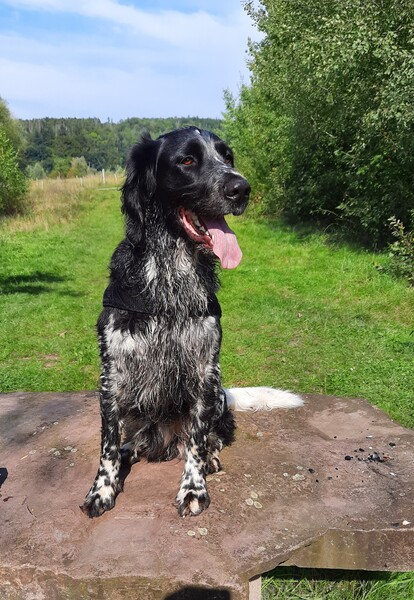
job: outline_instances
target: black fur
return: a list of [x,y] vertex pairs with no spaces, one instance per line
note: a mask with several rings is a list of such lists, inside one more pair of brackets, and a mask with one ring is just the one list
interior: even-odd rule
[[[206,473],[220,469],[219,453],[223,446],[233,442],[234,423],[221,383],[219,356],[221,339],[220,308],[215,295],[218,289],[217,260],[202,229],[198,230],[191,219],[197,214],[200,221],[219,218],[226,214],[241,214],[246,207],[250,189],[246,180],[234,170],[232,153],[225,143],[212,133],[191,127],[169,133],[154,140],[146,136],[132,149],[122,192],[122,208],[126,218],[126,236],[113,254],[110,269],[110,282],[104,296],[104,307],[98,322],[98,335],[102,365],[100,400],[102,423],[101,461],[97,476],[81,508],[89,517],[95,517],[112,508],[117,494],[121,488],[119,473],[122,461],[131,464],[143,457],[149,460],[168,460],[181,454],[186,460],[177,500],[179,515],[195,515],[207,508],[210,502],[205,481]],[[194,226],[189,230],[184,223],[190,219]]]

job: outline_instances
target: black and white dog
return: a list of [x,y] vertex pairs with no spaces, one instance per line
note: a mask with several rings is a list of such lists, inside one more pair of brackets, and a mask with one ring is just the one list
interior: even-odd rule
[[300,406],[302,399],[289,392],[267,388],[222,389],[219,361],[221,308],[215,295],[218,289],[217,264],[219,259],[223,268],[235,268],[241,260],[241,252],[234,234],[226,224],[224,216],[228,214],[241,215],[247,206],[250,189],[248,182],[234,168],[232,152],[224,142],[212,133],[192,127],[166,133],[155,140],[146,136],[132,149],[122,192],[122,209],[126,216],[126,236],[114,252],[110,268],[110,283],[104,294],[104,307],[97,324],[102,366],[100,397],[102,425],[101,459],[97,476],[81,508],[89,517],[95,517],[112,508],[121,487],[119,475],[122,460],[131,465],[142,457],[150,461],[168,460],[181,455],[186,461],[176,500],[180,516],[200,514],[211,502],[206,487],[206,474],[220,470],[219,454],[222,448],[233,441],[235,425],[231,409],[242,410]]

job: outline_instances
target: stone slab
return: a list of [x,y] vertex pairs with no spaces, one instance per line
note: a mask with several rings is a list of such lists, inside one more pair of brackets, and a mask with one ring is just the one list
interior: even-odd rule
[[249,580],[281,564],[330,568],[381,570],[414,570],[414,432],[403,428],[363,400],[308,395],[304,408],[252,414],[237,413],[238,429],[235,444],[222,452],[224,473],[209,476],[210,508],[198,517],[180,519],[173,504],[183,463],[135,464],[126,478],[124,491],[118,498],[115,508],[98,519],[90,520],[78,509],[96,473],[99,455],[100,420],[96,393],[36,394],[20,393],[0,395],[0,598],[5,599],[141,599],[241,600],[249,597]]

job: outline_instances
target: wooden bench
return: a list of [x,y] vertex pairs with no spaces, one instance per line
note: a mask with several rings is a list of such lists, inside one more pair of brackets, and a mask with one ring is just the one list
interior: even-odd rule
[[224,472],[208,477],[212,503],[206,512],[195,518],[180,519],[173,504],[183,463],[135,464],[126,478],[124,493],[119,495],[115,508],[98,519],[88,520],[78,508],[96,473],[99,455],[99,413],[96,393],[0,394],[0,598],[89,599],[245,600],[260,599],[260,574],[283,564],[306,567],[402,571],[414,569],[414,432],[400,426],[363,400],[307,395],[304,408],[252,414],[237,414],[238,431],[235,444],[222,452]]

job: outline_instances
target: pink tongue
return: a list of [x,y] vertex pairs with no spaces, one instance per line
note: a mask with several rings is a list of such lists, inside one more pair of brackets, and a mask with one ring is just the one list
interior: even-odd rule
[[203,217],[203,221],[209,232],[213,240],[213,251],[220,260],[222,267],[226,269],[231,269],[237,267],[240,262],[242,257],[242,253],[237,241],[236,235],[228,226],[224,218],[220,218],[215,220]]

